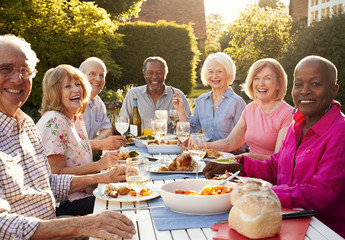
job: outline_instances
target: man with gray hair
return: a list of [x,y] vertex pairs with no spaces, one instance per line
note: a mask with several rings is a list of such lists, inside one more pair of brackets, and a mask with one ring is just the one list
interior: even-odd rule
[[131,239],[135,232],[135,228],[130,219],[119,213],[108,211],[79,217],[55,219],[55,202],[66,200],[69,194],[80,191],[94,184],[125,181],[125,167],[119,166],[103,173],[80,176],[72,175],[57,175],[51,173],[40,135],[32,119],[19,109],[27,100],[32,88],[32,80],[35,76],[36,72],[35,68],[38,61],[36,54],[25,40],[11,35],[0,36],[0,227],[0,239],[67,239],[90,236],[104,239],[114,239],[120,237]]
[[[133,98],[137,98],[138,104],[139,113],[142,119],[151,118],[151,119],[155,118],[155,110],[166,110],[168,111],[174,108],[172,101],[173,94],[178,91],[184,103],[186,113],[188,118],[191,114],[191,111],[187,100],[185,96],[182,91],[176,88],[166,86],[165,82],[168,72],[168,67],[166,61],[160,57],[156,56],[154,57],[149,57],[144,61],[143,66],[143,72],[146,83],[146,85],[141,86],[131,89],[127,94],[123,103],[120,113],[121,117],[125,117],[129,118],[131,116],[133,108]],[[172,128],[173,124],[169,121],[168,130],[169,134],[173,132]]]
[[83,117],[88,136],[89,137],[92,150],[113,150],[119,148],[126,143],[126,139],[121,136],[113,136],[113,129],[110,121],[107,115],[107,111],[104,103],[98,95],[104,87],[105,83],[105,79],[107,71],[104,62],[100,59],[96,57],[91,57],[82,62],[79,68],[85,75],[89,81],[92,87],[91,96]]

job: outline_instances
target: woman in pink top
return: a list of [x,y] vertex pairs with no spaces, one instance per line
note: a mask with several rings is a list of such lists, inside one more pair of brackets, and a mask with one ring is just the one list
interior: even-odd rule
[[247,105],[243,112],[241,117],[232,131],[227,138],[206,144],[208,148],[215,149],[219,151],[231,152],[237,149],[246,142],[249,147],[249,151],[246,155],[256,159],[263,160],[273,153],[278,152],[288,127],[292,120],[292,110],[294,109],[283,100],[286,93],[287,85],[287,77],[285,72],[281,65],[275,59],[268,58],[259,60],[253,64],[249,70],[245,85],[245,92],[254,101]]
[[344,238],[345,234],[345,150],[345,117],[341,110],[341,104],[333,100],[336,96],[339,88],[337,81],[337,69],[331,62],[326,59],[316,56],[310,56],[300,60],[295,69],[292,94],[297,110],[293,117],[293,121],[288,130],[285,139],[279,152],[270,156],[270,158],[263,161],[257,161],[245,156],[240,159],[239,163],[225,164],[210,163],[204,168],[204,173],[207,178],[211,178],[215,173],[222,173],[226,170],[233,172],[241,170],[243,175],[265,179],[275,185],[272,188],[280,199],[282,207],[295,208],[316,209],[318,213],[317,217]]
[[[118,157],[118,153],[108,153],[97,162],[92,162],[92,150],[87,135],[82,115],[87,105],[91,88],[90,83],[79,70],[69,65],[61,65],[47,71],[42,82],[43,97],[41,111],[42,116],[36,125],[40,133],[51,170],[55,174],[64,174],[81,175],[95,173],[116,165]],[[69,195],[69,200],[61,203],[57,208],[56,215],[85,215],[93,212],[94,198],[92,194],[92,187],[83,192],[77,192]]]

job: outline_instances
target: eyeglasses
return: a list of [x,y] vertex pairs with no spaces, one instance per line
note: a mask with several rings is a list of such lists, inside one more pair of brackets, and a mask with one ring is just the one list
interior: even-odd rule
[[1,66],[0,67],[0,74],[6,77],[14,75],[14,74],[18,69],[20,74],[20,75],[25,78],[28,78],[33,75],[37,73],[37,71],[35,68],[32,72],[29,68],[25,67],[22,67],[16,68],[12,65],[3,65]]

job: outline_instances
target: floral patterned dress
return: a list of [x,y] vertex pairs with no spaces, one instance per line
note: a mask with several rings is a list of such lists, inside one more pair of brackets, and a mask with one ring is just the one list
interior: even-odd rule
[[[55,155],[64,155],[66,158],[66,167],[70,167],[79,166],[92,163],[92,152],[90,143],[88,139],[83,119],[81,115],[76,116],[73,121],[60,112],[54,111],[47,111],[41,118],[36,125],[40,133],[45,149],[46,156]],[[69,195],[69,200],[71,201],[93,195],[92,194],[92,188],[87,188],[85,192],[80,192]]]

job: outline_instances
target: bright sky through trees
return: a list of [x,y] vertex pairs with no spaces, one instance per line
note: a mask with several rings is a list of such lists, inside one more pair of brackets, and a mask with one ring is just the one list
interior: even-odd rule
[[[237,17],[238,13],[244,10],[247,4],[251,4],[255,2],[258,2],[258,0],[204,0],[206,16],[207,16],[212,13],[217,13],[221,15],[224,19],[225,23],[229,23],[233,21]],[[281,0],[285,5],[289,4],[290,0]]]

